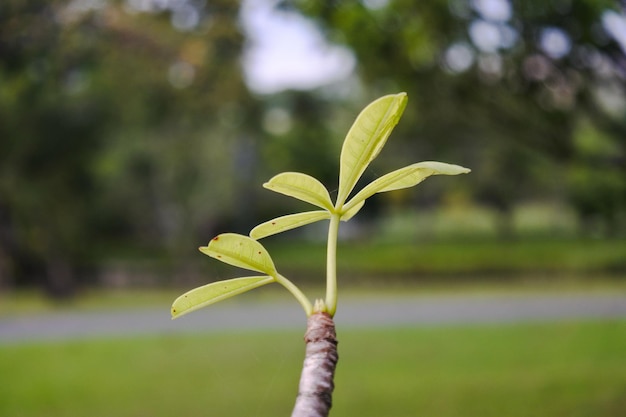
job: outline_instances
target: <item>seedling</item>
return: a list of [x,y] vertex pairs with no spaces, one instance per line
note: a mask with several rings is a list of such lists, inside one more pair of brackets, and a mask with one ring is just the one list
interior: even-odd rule
[[[208,245],[200,248],[202,253],[226,263],[262,274],[220,281],[196,288],[175,299],[171,309],[172,317],[176,318],[198,309],[270,283],[277,283],[285,287],[301,305],[307,317],[307,330],[305,334],[306,351],[297,398],[292,417],[328,416],[334,385],[334,373],[337,361],[337,342],[333,318],[337,308],[337,241],[340,222],[350,220],[363,206],[367,198],[377,193],[407,188],[418,184],[431,175],[456,175],[471,172],[466,167],[431,161],[413,164],[389,173],[373,181],[349,199],[356,184],[368,166],[379,154],[406,107],[407,99],[406,92],[381,97],[370,104],[360,113],[346,136],[341,152],[338,192],[336,202],[332,202],[329,192],[320,181],[306,174],[295,172],[279,173],[262,186],[268,189],[310,203],[320,209],[278,217],[252,228],[249,236],[231,233],[220,234],[211,240]],[[269,253],[258,240],[279,233],[323,220],[329,220],[327,252],[326,294],[324,299],[318,299],[313,303],[295,284],[279,273]]]

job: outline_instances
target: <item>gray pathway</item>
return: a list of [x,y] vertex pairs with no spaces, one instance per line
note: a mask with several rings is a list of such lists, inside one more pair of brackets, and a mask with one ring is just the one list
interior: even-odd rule
[[[560,295],[517,295],[409,297],[356,298],[341,300],[336,319],[338,328],[437,325],[475,323],[493,323],[582,319],[626,318],[626,294],[564,294]],[[0,318],[0,344],[39,340],[61,340],[74,338],[173,333],[275,329],[291,329],[304,331],[305,317],[296,301],[276,303],[231,300],[226,302],[197,311],[172,321],[167,306],[160,309],[148,309],[106,312],[63,312],[45,315]]]

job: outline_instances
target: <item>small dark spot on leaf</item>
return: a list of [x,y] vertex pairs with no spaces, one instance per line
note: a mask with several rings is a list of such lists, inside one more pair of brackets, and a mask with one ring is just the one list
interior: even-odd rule
[[217,236],[213,238],[213,241],[218,241],[219,240],[219,236]]
[[277,223],[275,222],[271,222],[272,225],[275,225]]
[[260,251],[258,251],[258,254],[260,255],[263,253]]
[[217,255],[217,258],[222,258],[222,256],[221,255]]

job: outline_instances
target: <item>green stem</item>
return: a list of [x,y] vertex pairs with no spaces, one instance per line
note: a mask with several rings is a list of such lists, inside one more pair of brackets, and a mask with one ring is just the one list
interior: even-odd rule
[[327,248],[327,276],[326,299],[327,312],[332,318],[336,312],[337,302],[337,247],[338,233],[340,221],[340,214],[334,213],[331,218],[329,226]]
[[277,283],[282,285],[296,298],[303,308],[308,318],[313,312],[313,307],[310,301],[298,287],[285,277],[279,274],[278,273],[275,277]]

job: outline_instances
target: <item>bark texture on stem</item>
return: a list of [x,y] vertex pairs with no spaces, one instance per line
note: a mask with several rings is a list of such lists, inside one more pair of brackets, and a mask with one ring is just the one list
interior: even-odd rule
[[317,312],[308,317],[307,328],[304,339],[306,344],[306,352],[299,387],[299,391],[291,417],[327,417],[332,405],[332,394],[334,387],[334,375],[338,358],[335,325],[331,316],[323,312]]

